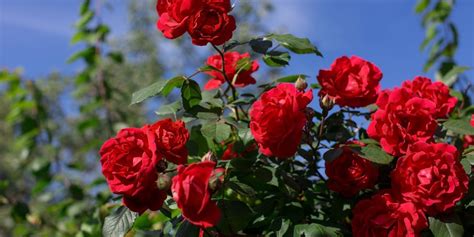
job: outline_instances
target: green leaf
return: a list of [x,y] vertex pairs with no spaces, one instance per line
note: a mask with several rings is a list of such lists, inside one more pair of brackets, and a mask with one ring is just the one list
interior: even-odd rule
[[250,186],[244,183],[240,182],[234,180],[233,182],[228,182],[227,184],[231,189],[240,194],[246,197],[254,198],[256,195],[256,191]]
[[181,107],[181,101],[177,101],[170,104],[160,106],[160,110],[154,112],[159,116],[164,117],[168,117],[172,116],[174,118],[178,117],[176,116],[177,112]]
[[425,49],[425,48],[435,37],[437,33],[437,28],[438,24],[434,23],[432,23],[427,29],[425,38],[420,46],[420,49],[421,51]]
[[300,236],[309,237],[334,237],[341,236],[343,235],[338,232],[338,229],[331,227],[327,227],[319,224],[313,223],[311,224],[303,224],[295,225],[294,229],[294,233],[293,236],[302,237]]
[[199,233],[200,229],[192,224],[185,220],[180,224],[180,225],[176,233],[175,237],[182,237],[195,236],[199,236]]
[[470,161],[466,159],[462,159],[461,162],[462,165],[467,175],[470,175],[472,170],[471,169],[471,163]]
[[452,69],[441,78],[441,81],[447,85],[447,86],[451,86],[457,81],[458,77],[458,75],[468,70],[470,70],[470,68],[468,67],[454,66]]
[[74,62],[82,58],[86,61],[92,61],[96,53],[94,48],[93,47],[89,47],[85,49],[75,53],[69,58],[68,58],[67,62],[70,63]]
[[236,234],[239,231],[243,229],[247,226],[253,215],[251,210],[245,203],[237,201],[220,200],[218,205],[222,212],[222,215],[227,218],[222,218],[218,225],[218,228],[221,233],[232,236],[232,234]]
[[142,89],[132,94],[132,100],[131,105],[139,103],[149,98],[157,95],[161,93],[161,94],[165,96],[169,95],[173,89],[177,87],[181,87],[183,83],[186,79],[182,76],[178,76],[168,80],[160,80],[154,83],[149,86]]
[[252,62],[252,61],[250,57],[246,57],[237,61],[236,66],[236,68],[235,66],[237,72],[241,71],[245,71],[250,69]]
[[464,160],[468,161],[470,165],[474,166],[474,154],[467,154],[465,158],[462,160]]
[[232,131],[230,126],[229,125],[219,121],[212,121],[203,125],[201,129],[202,135],[208,139],[212,141],[214,141],[214,140],[218,143],[219,143],[225,140],[230,136],[231,132]]
[[219,117],[220,116],[214,113],[206,112],[198,112],[196,115],[197,118],[205,120],[214,120],[214,121],[218,119]]
[[121,206],[112,213],[109,216],[105,217],[104,224],[102,231],[103,232],[103,236],[108,237],[115,237],[124,236],[130,229],[133,225],[135,219],[139,216],[138,213],[133,212],[124,206]]
[[464,119],[450,119],[443,123],[444,128],[458,134],[465,135],[474,135],[474,127],[471,126],[468,120]]
[[254,139],[252,134],[249,128],[241,128],[238,130],[238,134],[244,146],[246,146]]
[[322,57],[322,55],[319,51],[316,46],[315,46],[306,38],[299,38],[293,35],[289,34],[272,34],[268,36],[265,38],[273,39],[277,41],[281,45],[295,53],[300,54],[305,54],[314,53],[317,55]]
[[308,75],[300,74],[296,75],[293,75],[287,76],[280,78],[276,79],[276,82],[288,82],[292,83],[297,82],[295,81],[299,78],[305,79],[309,76]]
[[415,8],[416,13],[420,13],[422,12],[429,6],[430,0],[418,0],[418,1]]
[[252,39],[249,43],[253,51],[262,54],[266,54],[268,51],[272,46],[272,41],[270,40],[265,40],[261,38],[257,38],[259,39]]
[[164,87],[167,81],[163,80],[159,80],[161,81],[156,82],[151,85],[140,90],[132,94],[132,101],[130,105],[136,104],[141,102],[160,93]]
[[288,65],[291,58],[291,56],[286,52],[273,51],[271,53],[264,55],[263,60],[268,66],[273,67],[282,67]]
[[338,158],[343,152],[343,149],[339,148],[335,148],[337,149],[331,149],[326,152],[323,156],[324,160],[328,162],[331,162]]
[[184,109],[187,111],[191,109],[200,103],[202,99],[201,91],[199,86],[198,83],[193,80],[186,80],[183,84],[181,90],[181,95]]
[[442,221],[433,217],[429,217],[429,227],[435,237],[456,237],[463,236],[464,232],[463,226],[459,223],[459,218],[456,217],[449,220],[444,220]]
[[279,230],[276,232],[276,236],[279,237],[283,237],[288,230],[290,226],[291,222],[290,220],[286,219],[282,219],[281,221],[281,225]]
[[77,28],[83,28],[91,21],[94,16],[94,12],[89,10],[87,11],[85,11],[81,16],[81,17],[75,24]]
[[362,157],[376,163],[385,165],[390,163],[394,158],[386,153],[379,147],[377,145],[371,144],[366,145],[368,146],[360,147],[350,147],[354,150]]
[[174,88],[178,88],[181,87],[186,79],[184,76],[178,76],[171,79],[167,80],[165,85],[162,90],[161,93],[163,96],[168,96]]

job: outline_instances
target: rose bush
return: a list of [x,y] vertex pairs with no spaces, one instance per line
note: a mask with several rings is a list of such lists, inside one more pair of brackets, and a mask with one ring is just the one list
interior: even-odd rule
[[[275,78],[271,73],[260,78],[253,74],[264,64],[272,68],[287,66],[293,54],[309,54],[323,56],[310,40],[287,34],[270,34],[241,41],[229,41],[235,28],[234,18],[228,14],[232,10],[229,0],[158,0],[157,7],[159,18],[157,26],[166,38],[176,38],[187,32],[195,45],[213,44],[209,48],[217,52],[208,56],[207,63],[188,76],[178,76],[168,80],[160,80],[132,95],[132,105],[154,96],[169,96],[155,113],[163,119],[140,128],[126,128],[104,143],[100,152],[103,173],[111,191],[122,197],[125,210],[121,207],[104,221],[105,233],[121,233],[113,236],[129,234],[171,236],[391,236],[468,236],[474,234],[473,215],[473,191],[469,189],[474,151],[468,140],[474,135],[472,108],[467,100],[452,88],[424,77],[416,77],[395,88],[381,90],[380,84],[383,74],[375,64],[357,56],[337,58],[329,69],[321,69],[315,80],[307,80],[308,75],[298,74]],[[203,73],[207,78],[203,87],[194,79]],[[317,89],[319,100],[313,102],[313,93]],[[266,73],[271,70],[261,70],[258,75]]]

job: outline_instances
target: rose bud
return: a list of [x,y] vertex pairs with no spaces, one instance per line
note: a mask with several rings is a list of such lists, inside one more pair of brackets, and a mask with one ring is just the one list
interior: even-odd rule
[[171,183],[171,179],[169,175],[162,173],[160,174],[158,174],[157,185],[158,189],[161,190],[165,191],[170,189]]
[[308,85],[305,79],[301,77],[298,77],[298,78],[295,83],[295,86],[298,90],[303,91],[307,88]]
[[334,99],[327,95],[325,95],[321,98],[320,103],[321,108],[322,108],[328,111],[332,109],[334,107],[335,101]]
[[210,161],[216,162],[217,161],[217,157],[210,151],[204,155],[201,159],[201,162]]

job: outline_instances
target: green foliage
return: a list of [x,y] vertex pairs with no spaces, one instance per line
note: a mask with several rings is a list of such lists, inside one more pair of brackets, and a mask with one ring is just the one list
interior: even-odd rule
[[272,39],[276,40],[279,44],[293,52],[299,54],[306,54],[313,53],[321,57],[324,56],[319,51],[316,46],[315,46],[306,38],[299,38],[290,34],[271,34],[267,36],[264,38]]
[[474,135],[474,129],[470,124],[468,120],[468,118],[464,119],[450,119],[443,123],[443,127],[448,130],[449,130],[458,134],[467,135]]
[[124,206],[120,206],[119,208],[114,211],[109,216],[105,217],[102,233],[104,237],[109,237],[124,236],[130,229],[132,227],[135,220],[138,216],[138,213],[134,213]]
[[370,144],[365,146],[359,147],[353,147],[354,150],[359,153],[360,156],[371,161],[375,163],[380,164],[386,165],[391,163],[394,158],[386,153],[378,146],[373,144]]
[[430,229],[435,237],[454,237],[463,236],[464,232],[463,226],[461,225],[459,220],[456,218],[450,218],[442,220],[434,218],[435,217],[429,217],[429,223]]

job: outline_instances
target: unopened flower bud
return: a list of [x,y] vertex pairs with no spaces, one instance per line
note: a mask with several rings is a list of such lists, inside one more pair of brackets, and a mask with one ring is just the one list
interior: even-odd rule
[[159,190],[163,190],[165,191],[170,189],[171,185],[171,177],[168,175],[163,173],[159,173],[158,176],[158,178],[156,182]]
[[302,91],[306,89],[308,85],[305,79],[301,77],[298,77],[298,78],[295,83],[295,86],[297,89]]
[[332,109],[335,103],[334,99],[327,95],[325,95],[325,96],[321,98],[320,102],[320,106],[324,109],[326,109],[328,111]]
[[221,172],[216,172],[209,180],[209,188],[214,192],[220,189],[222,185],[223,181],[223,173]]
[[204,155],[201,160],[202,162],[207,161],[212,161],[216,162],[217,161],[217,157],[210,151]]

